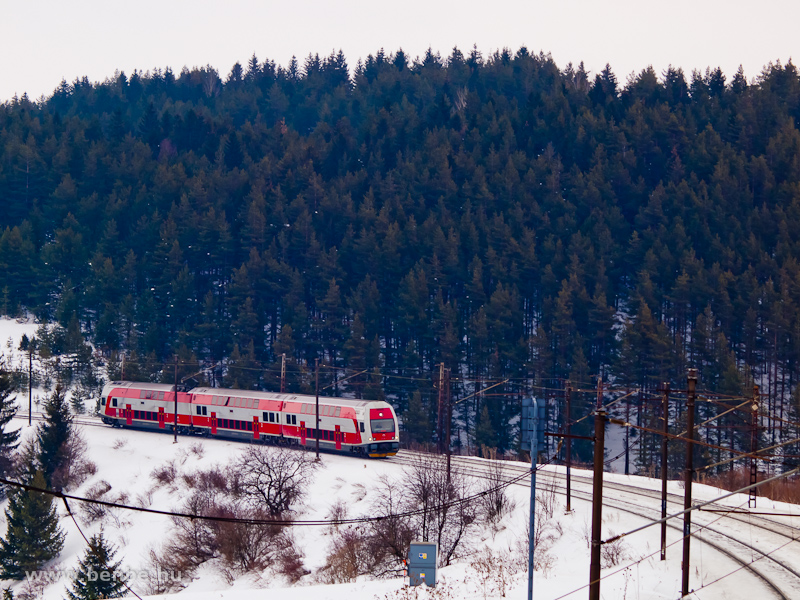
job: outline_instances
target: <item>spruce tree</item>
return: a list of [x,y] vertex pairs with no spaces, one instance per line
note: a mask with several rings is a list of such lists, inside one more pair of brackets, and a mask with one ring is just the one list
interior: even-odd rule
[[76,577],[72,585],[72,590],[67,589],[66,593],[69,600],[95,600],[107,598],[119,598],[125,594],[125,587],[120,569],[120,562],[113,562],[117,550],[110,546],[101,533],[90,537],[89,546],[83,558],[78,565]]
[[486,447],[487,449],[498,448],[498,437],[493,425],[489,414],[488,405],[484,404],[482,408],[479,420],[476,427],[475,436],[476,445],[480,448]]
[[13,389],[13,385],[8,372],[0,372],[0,476],[5,476],[11,465],[11,454],[18,444],[19,432],[18,428],[12,431],[7,430],[9,423],[16,413],[16,408],[14,404],[15,397],[11,397],[11,393]]
[[39,465],[48,484],[52,484],[54,475],[63,466],[65,451],[65,446],[68,442],[72,434],[72,418],[64,390],[61,385],[58,385],[47,401],[44,408],[45,420],[38,426],[37,439],[39,451]]
[[[0,539],[0,578],[22,580],[30,572],[38,570],[48,562],[58,556],[63,547],[65,537],[58,524],[58,517],[51,496],[45,494],[24,490],[20,490],[10,495],[8,507],[5,513],[8,525],[5,539]],[[45,479],[41,471],[37,471],[30,484],[38,488],[46,488]]]

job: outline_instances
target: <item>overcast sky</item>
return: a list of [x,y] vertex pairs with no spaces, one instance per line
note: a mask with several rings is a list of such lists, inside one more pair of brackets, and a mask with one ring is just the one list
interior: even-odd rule
[[446,57],[456,45],[466,54],[475,43],[484,56],[505,46],[515,51],[524,44],[532,52],[550,52],[559,67],[584,61],[586,68],[596,74],[608,62],[620,81],[651,64],[659,74],[670,64],[682,67],[687,72],[721,65],[729,80],[741,63],[748,78],[756,77],[767,62],[800,57],[800,1],[678,0],[655,2],[644,0],[497,0],[493,2],[417,0],[401,2],[296,0],[282,1],[139,0],[125,3],[112,0],[42,0],[38,1],[0,0],[0,102],[25,92],[32,98],[51,94],[63,77],[70,81],[84,75],[97,82],[113,75],[116,69],[130,72],[169,66],[177,73],[183,66],[213,65],[224,79],[237,59],[244,65],[252,54],[286,65],[294,54],[301,62],[310,53],[328,54],[342,48],[350,65],[383,47],[388,54],[401,47],[411,58],[422,54],[429,46]]

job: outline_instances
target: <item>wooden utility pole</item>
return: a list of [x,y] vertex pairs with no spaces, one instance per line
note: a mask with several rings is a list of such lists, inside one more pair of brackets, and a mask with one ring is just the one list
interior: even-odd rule
[[571,439],[571,382],[567,379],[565,391],[565,406],[566,410],[565,427],[566,438],[565,439],[566,467],[566,512],[571,512],[571,464],[572,460]]
[[28,346],[29,354],[29,423],[28,423],[30,427],[32,424],[32,385],[33,381],[32,376],[32,360],[33,346],[33,342],[31,341]]
[[596,403],[596,408],[599,409],[602,407],[602,375],[598,374],[597,398]]
[[177,389],[178,381],[178,360],[176,355],[175,359],[174,372],[174,409],[175,413],[174,418],[174,439],[173,443],[177,443],[178,425],[178,387]]
[[438,392],[437,413],[437,450],[438,454],[444,453],[444,442],[443,444],[444,432],[443,430],[444,410],[443,404],[444,400],[444,363],[439,364]]
[[285,393],[286,373],[286,355],[284,352],[281,356],[281,365],[280,388],[280,392],[281,394]]
[[687,385],[687,424],[686,457],[685,483],[683,545],[682,570],[682,596],[686,596],[690,593],[689,586],[690,562],[691,516],[693,469],[693,452],[695,409],[695,393],[697,381],[697,369],[689,369]]
[[316,410],[315,437],[316,459],[318,461],[320,460],[319,453],[319,358],[315,358],[315,402]]
[[[751,406],[752,413],[751,422],[751,445],[750,468],[750,485],[753,486],[757,483],[757,473],[758,465],[756,455],[758,448],[758,433],[759,411],[759,386],[754,384],[753,393],[753,398]],[[749,493],[748,504],[748,508],[755,508],[756,506],[758,491],[756,487],[750,487]]]
[[592,498],[592,531],[589,594],[589,600],[600,600],[601,549],[603,476],[604,460],[604,433],[607,416],[604,408],[600,407],[596,410],[595,419],[593,493]]
[[452,411],[451,394],[450,377],[451,371],[448,367],[445,371],[445,390],[444,390],[446,401],[446,429],[445,440],[447,463],[447,480],[450,481],[451,465],[451,429]]
[[[629,449],[630,431],[631,427],[626,425],[625,430],[625,450],[624,473],[625,475],[629,475]],[[630,397],[625,398],[626,414],[625,419],[626,423],[630,423]]]
[[661,476],[662,480],[661,511],[661,517],[663,520],[661,524],[661,547],[660,560],[666,560],[667,528],[666,515],[667,517],[667,475],[668,471],[667,467],[668,455],[668,437],[669,429],[668,424],[670,384],[666,381],[663,385],[662,396],[662,422],[663,434],[661,444]]

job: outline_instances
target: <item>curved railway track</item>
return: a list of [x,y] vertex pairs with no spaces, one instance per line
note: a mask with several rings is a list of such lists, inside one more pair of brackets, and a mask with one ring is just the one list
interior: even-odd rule
[[[785,600],[800,598],[800,571],[791,565],[789,560],[773,555],[774,548],[788,544],[797,554],[791,561],[800,563],[800,529],[763,515],[745,515],[731,513],[711,519],[699,516],[702,512],[695,512],[693,537],[730,559],[757,578],[772,591],[775,597]],[[605,480],[603,505],[651,521],[660,519],[660,509],[652,509],[642,505],[641,498],[660,505],[661,491]],[[751,543],[745,542],[734,533],[721,530],[720,525],[712,526],[709,521],[721,523],[721,519],[728,519],[748,528],[754,528],[773,538],[769,549],[764,550]],[[451,461],[465,474],[479,478],[486,478],[490,461],[473,457],[452,456]],[[592,499],[591,485],[593,478],[572,473],[572,498],[590,503]],[[551,480],[550,484],[557,493],[565,496],[566,488],[559,483],[566,481],[566,474],[553,470],[539,471]],[[403,465],[413,465],[417,457],[430,456],[402,449],[397,455],[385,460]],[[528,464],[503,461],[503,470],[506,476],[510,474],[517,475],[528,473],[530,469]],[[108,427],[97,418],[89,416],[74,417],[74,423],[84,426]],[[668,503],[672,503],[678,509],[683,507],[683,497],[677,494],[668,494]],[[682,520],[680,524],[668,523],[669,527],[682,533]],[[32,421],[43,421],[43,414],[34,411]],[[726,510],[732,507],[713,503],[715,510]],[[529,488],[530,481],[521,480],[514,484]],[[27,421],[28,413],[17,413],[16,418]],[[613,498],[608,495],[609,490],[616,493]],[[774,541],[774,537],[781,538],[780,544]],[[577,487],[589,485],[589,490]],[[633,497],[624,500],[624,495]]]
[[[800,572],[791,565],[800,557],[800,531],[792,526],[761,516],[754,522],[738,515],[720,516],[715,514],[714,519],[693,517],[693,537],[733,561],[763,583],[778,598],[789,600],[800,597]],[[661,492],[615,482],[604,481],[604,506],[611,508],[651,521],[661,518],[660,508],[652,509],[641,505],[641,498],[660,504]],[[746,542],[735,532],[720,530],[724,518],[730,518],[749,528],[754,527],[764,532],[773,539],[766,550]],[[462,472],[475,477],[483,478],[487,476],[488,461],[469,457],[452,456],[451,460]],[[592,503],[591,483],[593,478],[572,474],[572,498]],[[551,470],[539,471],[545,477],[549,477],[556,492],[564,496],[567,488],[559,483],[566,480],[565,474]],[[504,476],[528,473],[531,468],[527,464],[503,461]],[[411,465],[418,453],[402,450],[389,461]],[[798,555],[790,559],[773,555],[775,548],[784,545],[793,546]],[[676,494],[668,494],[668,502],[674,503],[679,511],[683,505],[683,497]],[[668,522],[668,526],[682,534],[682,519],[677,522]],[[514,485],[530,487],[530,481],[521,480]],[[714,504],[715,508],[725,510],[732,507]],[[781,538],[780,542],[774,541],[775,536]],[[589,486],[588,490],[577,487]],[[615,493],[612,498],[607,492]]]

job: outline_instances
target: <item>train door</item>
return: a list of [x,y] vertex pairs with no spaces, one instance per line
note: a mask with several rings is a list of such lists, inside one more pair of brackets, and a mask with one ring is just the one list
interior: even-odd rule
[[334,435],[335,442],[335,446],[337,450],[342,450],[342,439],[343,435],[340,429],[340,425],[336,425]]
[[217,432],[217,425],[218,421],[217,419],[216,412],[212,412],[210,420],[211,424],[211,434],[216,436]]
[[259,425],[259,419],[256,415],[253,418],[253,439],[255,440],[259,440],[260,438]]
[[158,412],[158,422],[160,430],[165,428],[166,416],[163,407],[159,407]]
[[301,421],[300,426],[300,431],[301,445],[305,446],[306,445],[307,433],[306,427],[304,421]]
[[130,404],[127,404],[125,409],[126,425],[132,425],[132,420],[133,412]]

